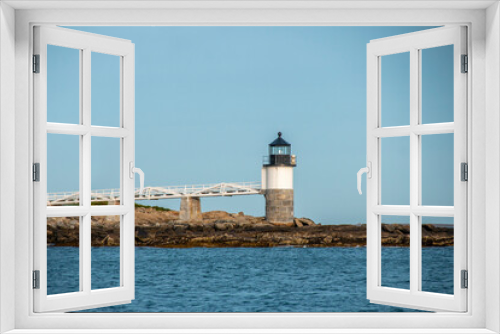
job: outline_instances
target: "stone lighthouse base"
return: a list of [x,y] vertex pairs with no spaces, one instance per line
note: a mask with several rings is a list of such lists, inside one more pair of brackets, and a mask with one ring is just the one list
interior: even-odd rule
[[266,201],[266,220],[271,223],[279,224],[292,223],[294,219],[294,215],[293,208],[294,210],[293,195],[293,189],[267,189],[264,193]]

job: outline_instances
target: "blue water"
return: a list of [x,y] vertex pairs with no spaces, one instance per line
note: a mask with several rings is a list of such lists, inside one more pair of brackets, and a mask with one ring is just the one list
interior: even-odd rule
[[[136,247],[136,298],[130,304],[94,309],[85,312],[402,312],[415,310],[370,304],[366,297],[366,251],[365,247],[351,248],[299,248],[289,247],[267,248],[203,248],[175,249]],[[78,247],[50,247],[48,251],[48,294],[78,291]],[[426,248],[422,249],[423,275],[422,282],[423,290],[453,294],[453,247],[437,248]],[[92,289],[119,286],[119,247],[92,247]],[[409,286],[409,248],[384,247],[382,251],[382,282],[384,286],[405,288]]]

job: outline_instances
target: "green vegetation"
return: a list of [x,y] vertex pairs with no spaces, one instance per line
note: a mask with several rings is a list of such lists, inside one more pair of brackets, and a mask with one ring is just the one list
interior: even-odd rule
[[[143,205],[135,203],[135,208],[151,208],[157,211],[165,212],[172,211],[170,208],[166,208],[158,206],[153,206]],[[95,201],[91,203],[92,206],[96,206],[109,205],[108,201]],[[79,203],[71,203],[69,204],[65,204],[60,206],[79,206]]]
[[[109,202],[107,201],[92,201],[91,204],[93,206],[100,206],[109,205]],[[63,203],[65,204],[57,205],[58,206],[80,206],[80,203]]]
[[151,206],[143,205],[136,203],[135,204],[135,208],[151,208],[157,211],[172,211],[171,209],[158,206]]
[[109,202],[107,201],[95,201],[91,202],[91,205],[94,206],[100,206],[109,205]]

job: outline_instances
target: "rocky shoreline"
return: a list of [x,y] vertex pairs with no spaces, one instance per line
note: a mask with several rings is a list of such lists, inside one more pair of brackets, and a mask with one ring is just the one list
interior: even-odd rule
[[[135,214],[135,246],[175,248],[206,247],[270,247],[285,246],[308,247],[357,247],[366,245],[366,225],[320,225],[307,218],[296,218],[293,223],[285,225],[275,225],[268,222],[262,217],[247,216],[242,213],[234,214],[221,211],[214,211],[203,213],[203,221],[179,221],[179,211],[164,211],[149,207],[137,207]],[[79,220],[72,218],[48,218],[47,223],[47,243],[53,246],[78,246]],[[92,217],[92,230],[91,234],[92,246],[118,246],[120,241],[119,216],[109,216],[107,217]],[[423,246],[453,246],[453,228],[424,224],[422,231]],[[409,247],[409,225],[398,224],[382,225],[382,246],[390,246]]]

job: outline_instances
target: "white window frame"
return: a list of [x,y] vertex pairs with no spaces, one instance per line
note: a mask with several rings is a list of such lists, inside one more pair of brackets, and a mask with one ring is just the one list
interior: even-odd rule
[[[381,1],[359,2],[334,1],[256,2],[221,3],[216,1],[180,3],[176,2],[92,1],[67,2],[34,1],[8,1],[0,4],[0,181],[2,185],[0,189],[0,332],[15,329],[14,333],[59,332],[69,333],[88,328],[87,333],[122,332],[132,333],[164,328],[164,332],[180,332],[182,327],[197,333],[232,332],[281,333],[285,332],[332,333],[416,333],[412,328],[418,328],[420,333],[500,333],[500,226],[500,167],[500,97],[500,14],[497,1],[437,1],[429,2],[407,1],[389,2]],[[30,173],[32,152],[32,76],[30,72],[33,24],[56,24],[61,25],[204,25],[210,26],[231,25],[406,25],[423,25],[466,24],[469,29],[469,69],[468,122],[470,166],[468,217],[469,222],[468,265],[469,270],[468,313],[403,314],[385,313],[225,314],[33,314],[31,282],[32,223],[33,219]],[[136,7],[144,10],[124,8]]]

